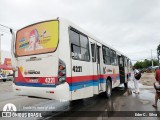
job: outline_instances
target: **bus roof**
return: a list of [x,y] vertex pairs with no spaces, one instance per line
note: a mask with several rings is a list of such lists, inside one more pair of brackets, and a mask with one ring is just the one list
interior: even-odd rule
[[25,27],[23,27],[23,28],[18,30],[17,32],[25,28],[33,25],[36,24],[48,21],[56,20],[60,20],[58,21],[63,22],[67,24],[67,25],[72,27],[78,30],[86,35],[97,42],[98,42],[106,46],[115,51],[116,51],[117,54],[120,55],[124,56],[129,59],[127,56],[116,49],[102,41],[90,33],[86,31],[72,22],[71,22],[68,20],[62,17],[58,17],[55,19],[43,21],[29,25]]
[[64,18],[60,18],[62,17],[58,18],[60,17],[56,18],[61,21],[66,23],[67,25],[68,23],[68,26],[74,27],[74,28],[87,35],[87,36],[91,38],[97,42],[98,42],[110,48],[115,51],[116,51],[117,54],[120,55],[124,56],[129,59],[127,56],[116,49],[102,41],[90,33],[86,31],[80,27],[75,24]]

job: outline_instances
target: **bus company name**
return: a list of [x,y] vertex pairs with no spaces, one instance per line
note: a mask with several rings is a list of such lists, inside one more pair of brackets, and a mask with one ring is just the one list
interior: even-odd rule
[[25,75],[30,74],[40,74],[40,71],[30,70],[24,72]]
[[26,62],[33,61],[38,61],[43,59],[41,58],[40,58],[32,57],[34,58],[26,59]]

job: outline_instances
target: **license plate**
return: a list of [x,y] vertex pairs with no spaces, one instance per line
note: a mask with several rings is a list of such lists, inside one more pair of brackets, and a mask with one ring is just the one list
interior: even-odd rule
[[30,79],[29,82],[32,83],[38,83],[39,82],[38,79]]

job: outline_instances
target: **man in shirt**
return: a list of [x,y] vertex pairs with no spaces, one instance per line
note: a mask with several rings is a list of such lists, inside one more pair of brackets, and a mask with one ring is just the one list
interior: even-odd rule
[[133,91],[134,93],[139,94],[140,93],[139,88],[139,83],[138,85],[139,81],[139,80],[134,77],[140,72],[133,66],[132,70],[133,68],[133,80],[135,88],[135,91]]
[[157,69],[156,72],[155,76],[157,83],[158,81],[160,85],[160,69]]
[[[155,78],[156,80],[159,84],[160,86],[160,68],[156,70],[155,73]],[[157,91],[155,94],[155,104],[151,105],[156,108],[157,108],[158,95]]]

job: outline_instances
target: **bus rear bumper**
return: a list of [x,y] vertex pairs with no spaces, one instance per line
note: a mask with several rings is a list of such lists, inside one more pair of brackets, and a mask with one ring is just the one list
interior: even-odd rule
[[53,99],[58,100],[70,100],[71,97],[70,96],[69,85],[67,83],[63,83],[65,84],[57,85],[58,86],[51,88],[53,87],[38,87],[22,86],[18,86],[14,84],[13,85],[13,90],[15,94],[16,95],[31,96],[45,98]]

